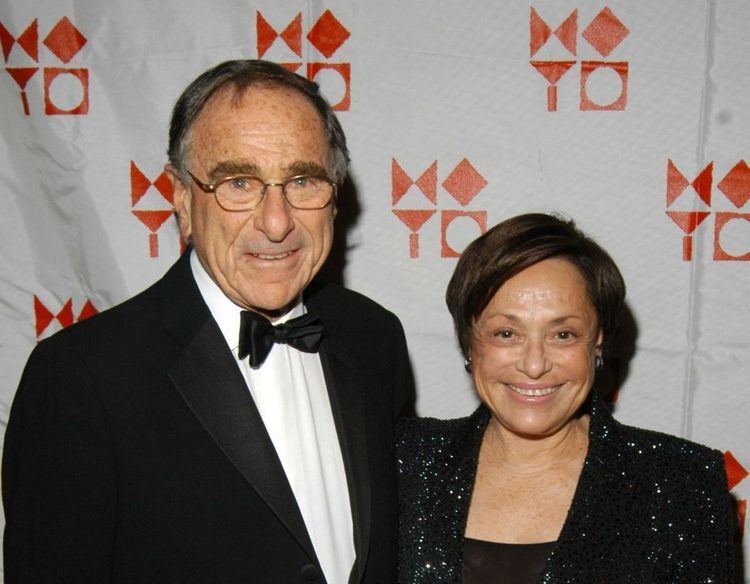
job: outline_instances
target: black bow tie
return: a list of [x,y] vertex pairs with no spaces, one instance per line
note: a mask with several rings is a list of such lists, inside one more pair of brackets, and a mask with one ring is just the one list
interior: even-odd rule
[[324,327],[316,315],[308,313],[282,324],[275,326],[265,317],[255,312],[249,311],[242,311],[239,341],[239,359],[249,355],[249,363],[252,368],[258,368],[266,359],[274,343],[285,343],[299,350],[312,353],[317,351],[324,333]]

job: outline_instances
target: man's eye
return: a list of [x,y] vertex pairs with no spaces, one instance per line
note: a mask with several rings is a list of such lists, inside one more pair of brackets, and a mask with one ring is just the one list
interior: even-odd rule
[[301,176],[299,177],[295,177],[291,182],[291,186],[297,189],[302,189],[306,188],[309,184],[310,180],[307,176]]
[[250,184],[249,180],[243,177],[235,177],[230,182],[231,187],[236,190],[241,190],[243,191],[248,189]]

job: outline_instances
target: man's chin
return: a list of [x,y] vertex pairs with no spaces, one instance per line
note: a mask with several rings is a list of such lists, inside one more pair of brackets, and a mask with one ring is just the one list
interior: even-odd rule
[[272,320],[278,319],[292,309],[299,299],[301,292],[291,295],[285,295],[274,298],[259,298],[250,296],[243,298],[242,305],[245,308],[263,315]]

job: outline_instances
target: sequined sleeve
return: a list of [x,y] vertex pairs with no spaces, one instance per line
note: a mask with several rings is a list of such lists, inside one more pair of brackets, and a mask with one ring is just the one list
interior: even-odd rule
[[730,496],[728,490],[722,455],[717,451],[711,451],[710,456],[698,458],[690,469],[686,469],[683,477],[685,488],[685,509],[679,511],[683,526],[680,533],[674,534],[679,542],[674,564],[673,582],[695,584],[730,584],[734,582],[733,576],[735,560],[734,534],[736,529],[736,515],[733,510]]

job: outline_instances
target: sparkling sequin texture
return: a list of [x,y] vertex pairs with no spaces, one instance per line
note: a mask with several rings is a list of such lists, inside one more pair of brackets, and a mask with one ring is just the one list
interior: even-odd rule
[[[734,560],[734,522],[721,453],[677,437],[621,425],[613,419],[602,400],[593,393],[585,407],[590,410],[589,447],[574,498],[559,539],[546,564],[541,580],[542,584],[583,583],[731,583]],[[480,443],[491,414],[482,406],[469,417],[455,420],[409,419],[402,421],[397,446],[400,488],[400,540],[399,583],[404,584],[460,583],[464,534]]]

